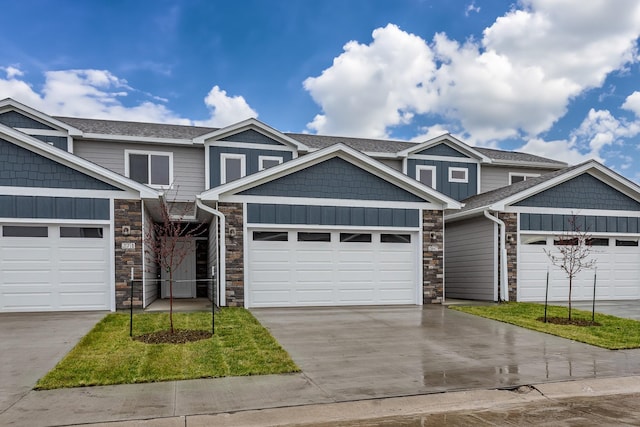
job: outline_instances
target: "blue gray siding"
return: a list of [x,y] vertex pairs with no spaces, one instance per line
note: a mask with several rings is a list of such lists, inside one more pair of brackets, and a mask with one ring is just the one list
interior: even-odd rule
[[245,191],[239,194],[247,195],[322,198],[414,202],[424,202],[421,198],[398,187],[340,158],[333,158],[302,170]]
[[589,174],[585,173],[568,181],[516,203],[516,206],[561,208],[580,209],[595,209],[640,211],[640,203],[606,184]]
[[[613,233],[638,233],[640,229],[640,218],[636,217],[591,216],[589,215],[576,215],[576,225],[582,230],[591,233],[598,233],[602,232]],[[520,215],[520,229],[531,231],[551,231],[555,232],[572,231],[570,220],[573,215],[551,214],[534,214],[524,213]]]
[[426,149],[413,154],[424,155],[442,156],[451,157],[456,157],[469,158],[468,156],[462,153],[448,145],[444,143],[442,143]]
[[248,143],[253,143],[271,145],[285,145],[263,134],[252,129],[250,129],[221,139],[223,141],[241,142]]
[[257,204],[249,203],[247,210],[248,223],[269,224],[293,224],[342,226],[371,226],[400,227],[419,227],[419,211],[415,209],[407,209],[360,207],[326,206],[291,205],[267,204]]
[[33,137],[51,145],[55,146],[57,148],[67,151],[68,148],[67,137],[59,136],[50,136],[38,135],[34,135]]
[[210,163],[210,187],[213,188],[220,185],[220,155],[223,153],[244,154],[246,158],[246,175],[250,175],[259,171],[259,156],[273,156],[282,157],[284,162],[291,160],[293,156],[293,153],[289,151],[269,150],[265,148],[264,150],[242,148],[230,147],[224,147],[212,146],[209,149]]
[[0,218],[27,218],[50,219],[76,219],[99,220],[106,220],[110,219],[110,204],[109,199],[58,197],[2,195],[0,198]]
[[40,122],[30,118],[26,116],[15,111],[9,111],[4,113],[0,114],[0,123],[6,126],[16,128],[40,129],[45,130],[55,130],[55,129]]
[[[477,164],[464,162],[451,162],[430,160],[418,159],[407,159],[407,175],[416,180],[416,166],[421,165],[436,166],[436,190],[456,200],[463,200],[477,194]],[[468,183],[461,183],[449,182],[448,167],[458,167],[468,169]]]
[[85,189],[96,190],[119,190],[118,188],[51,160],[4,140],[0,139],[0,186],[55,188]]

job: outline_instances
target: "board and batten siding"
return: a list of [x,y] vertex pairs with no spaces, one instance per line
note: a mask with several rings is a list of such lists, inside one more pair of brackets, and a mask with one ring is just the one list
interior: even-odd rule
[[488,166],[483,165],[481,169],[481,193],[487,192],[492,190],[510,185],[509,180],[509,173],[530,174],[535,174],[542,175],[554,171],[554,169],[521,168],[513,167]]
[[498,264],[497,253],[497,232],[495,223],[483,217],[446,224],[445,229],[446,240],[445,251],[446,268],[445,273],[445,298],[480,300],[493,301],[495,297],[495,282],[497,273],[496,268]]
[[151,235],[153,220],[147,209],[144,209],[144,226],[143,249],[145,266],[143,288],[144,286],[144,296],[143,307],[147,307],[158,298],[158,283],[157,279],[159,271],[159,267],[156,260],[154,249],[146,237],[147,236]]
[[[173,173],[174,181],[173,188],[177,193],[175,201],[195,200],[195,195],[204,191],[205,164],[203,147],[164,146],[132,143],[74,140],[74,154],[122,175],[125,175],[125,150],[133,150],[153,152],[173,152]],[[169,199],[173,199],[173,194],[168,194]]]

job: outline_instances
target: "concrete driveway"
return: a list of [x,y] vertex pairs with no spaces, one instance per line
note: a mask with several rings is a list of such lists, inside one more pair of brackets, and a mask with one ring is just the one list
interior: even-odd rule
[[[640,320],[640,300],[608,301],[596,301],[595,306],[595,311],[601,313],[613,315],[619,317]],[[592,302],[573,302],[572,307],[587,311],[592,311]],[[567,305],[566,303],[562,303],[562,305]]]
[[640,350],[610,351],[451,310],[441,306],[406,307],[270,309],[253,309],[253,313],[272,333],[289,353],[310,380],[336,401],[481,388],[506,388],[519,385],[598,377],[610,377],[640,374]]
[[31,390],[39,378],[48,372],[105,314],[105,312],[73,312],[63,313],[4,313],[0,315],[0,414],[13,405]]

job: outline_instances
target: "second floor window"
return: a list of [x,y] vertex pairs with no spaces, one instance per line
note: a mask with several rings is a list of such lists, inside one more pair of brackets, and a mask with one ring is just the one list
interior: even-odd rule
[[468,183],[468,168],[453,167],[449,167],[448,172],[449,170],[449,182],[462,183]]
[[165,187],[171,184],[173,172],[172,169],[172,153],[160,152],[148,152],[126,151],[126,176],[140,183],[156,187]]
[[245,155],[229,153],[223,153],[220,158],[221,164],[220,170],[221,172],[221,184],[223,184],[236,180],[245,176],[246,174],[246,162]]
[[416,179],[423,184],[435,189],[436,187],[436,175],[435,177],[436,168],[435,166],[431,166],[418,165],[416,168]]

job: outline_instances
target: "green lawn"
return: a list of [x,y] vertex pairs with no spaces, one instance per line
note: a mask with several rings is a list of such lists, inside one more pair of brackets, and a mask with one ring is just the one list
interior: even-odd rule
[[[246,310],[239,308],[225,308],[216,314],[215,335],[209,339],[183,344],[146,344],[129,338],[129,315],[116,313],[107,315],[80,341],[59,364],[36,384],[36,389],[47,389],[84,386],[139,383],[200,378],[270,374],[298,372],[298,368],[286,352],[260,323]],[[168,313],[144,313],[134,315],[134,335],[168,329]],[[204,312],[192,313],[174,313],[174,324],[177,329],[211,330],[211,314]]]
[[[627,349],[640,347],[640,322],[633,320],[620,318],[613,316],[596,313],[595,320],[602,326],[589,326],[557,325],[536,320],[544,315],[544,305],[531,303],[516,303],[510,302],[496,305],[484,306],[450,306],[449,308],[542,332],[609,349]],[[567,317],[568,309],[565,307],[549,306],[547,315],[555,317]],[[591,312],[573,309],[571,318],[591,320]]]

